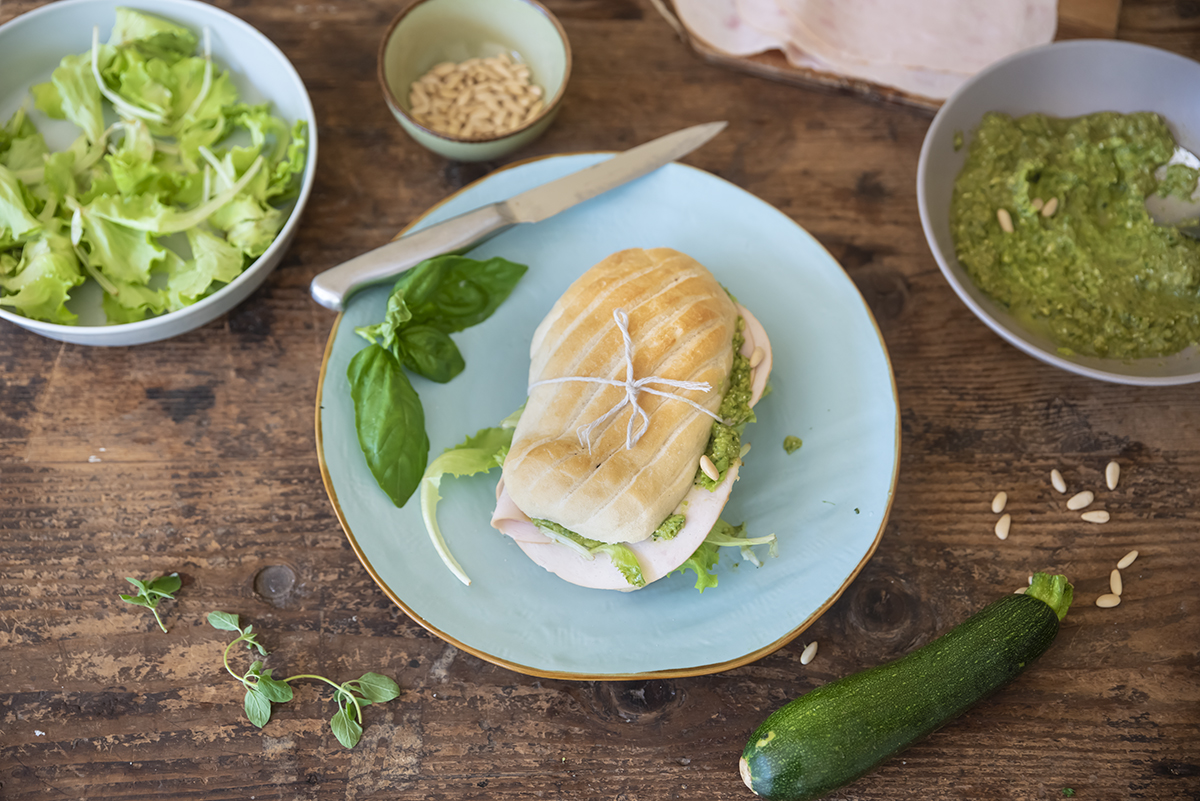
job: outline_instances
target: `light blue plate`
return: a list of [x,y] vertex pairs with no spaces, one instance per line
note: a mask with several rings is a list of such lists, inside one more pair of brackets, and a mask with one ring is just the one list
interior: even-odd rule
[[[894,378],[880,334],[857,289],[833,258],[807,233],[779,211],[731,184],[694,168],[673,164],[536,225],[518,226],[472,251],[473,258],[503,257],[530,266],[520,285],[491,319],[455,336],[468,367],[447,386],[413,378],[425,408],[432,458],[480,428],[495,425],[524,401],[532,332],[556,299],[576,277],[609,254],[628,247],[672,247],[704,263],[764,324],[773,344],[772,392],[756,408],[759,421],[748,428],[745,439],[753,445],[724,517],[755,535],[778,534],[778,556],[757,569],[732,549],[723,549],[719,586],[699,594],[690,573],[674,575],[630,594],[586,589],[565,582],[527,560],[513,542],[489,526],[498,470],[487,476],[443,480],[439,518],[449,545],[474,583],[465,587],[442,565],[424,530],[416,497],[398,510],[375,484],[358,447],[346,372],[350,359],[365,343],[353,330],[383,317],[388,287],[378,287],[356,296],[330,336],[317,399],[318,453],[327,490],[353,547],[382,589],[412,617],[436,635],[488,661],[528,674],[576,680],[695,675],[725,670],[761,658],[796,637],[836,599],[874,551],[891,507],[899,460],[899,420]],[[502,199],[607,158],[604,153],[543,158],[494,173],[431,211],[415,229]],[[803,438],[803,448],[788,456],[781,445],[788,434]]]

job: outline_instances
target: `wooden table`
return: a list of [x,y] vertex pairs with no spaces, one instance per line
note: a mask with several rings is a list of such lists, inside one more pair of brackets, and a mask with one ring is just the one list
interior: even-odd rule
[[[61,344],[4,324],[0,330],[0,792],[4,799],[746,799],[736,760],[748,735],[767,713],[803,691],[920,646],[1041,568],[1064,571],[1075,581],[1077,601],[1056,644],[1027,674],[970,713],[833,797],[845,799],[1061,799],[1190,799],[1200,798],[1200,531],[1200,404],[1195,387],[1141,389],[1086,380],[1043,366],[1001,341],[968,311],[943,280],[921,234],[914,192],[917,155],[930,118],[925,112],[771,82],[705,65],[679,41],[648,0],[551,0],[575,48],[574,72],[565,109],[545,137],[512,159],[568,151],[621,149],[690,124],[727,118],[730,129],[686,160],[765,198],[817,237],[844,266],[878,318],[894,366],[902,417],[902,466],[891,517],[875,555],[841,598],[801,639],[821,642],[816,661],[802,667],[800,640],[751,665],[708,677],[596,683],[538,679],[511,672],[454,649],[412,622],[383,595],[354,556],[330,507],[315,457],[313,406],[320,362],[334,316],[309,300],[308,283],[317,272],[387,240],[425,208],[500,165],[449,164],[414,145],[390,118],[375,80],[375,51],[398,2],[223,2],[219,3],[268,34],[297,65],[314,100],[320,127],[320,169],[302,229],[283,264],[248,302],[201,330],[158,344],[104,350]],[[239,687],[220,668],[224,639],[203,622],[211,608],[239,612],[287,662],[344,679],[373,668],[396,677],[404,693],[389,705],[369,708],[363,742],[347,751],[329,734],[330,695],[307,683],[260,733],[243,716]],[[1190,0],[1126,0],[1119,35],[1200,58],[1200,5]],[[1052,467],[1080,485],[1100,486],[1111,458],[1125,469],[1105,527],[1078,523],[1047,486]],[[125,578],[172,572],[184,577],[178,601],[163,603],[170,634],[160,633],[149,615],[117,600]],[[1125,601],[1115,610],[1094,607],[1118,558],[1135,547],[1142,555],[1125,574]],[[1005,543],[993,536],[990,502],[998,488],[1008,490],[1014,533]],[[3,22],[42,3],[11,0],[0,7]]]

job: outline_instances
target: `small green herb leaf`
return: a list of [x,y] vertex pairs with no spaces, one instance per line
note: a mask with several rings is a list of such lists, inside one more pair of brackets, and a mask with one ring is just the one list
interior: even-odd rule
[[151,582],[148,589],[154,592],[163,594],[165,596],[171,596],[180,589],[182,585],[182,581],[178,574],[165,575],[155,579]]
[[139,591],[136,595],[119,594],[120,599],[128,603],[150,609],[158,625],[166,633],[166,628],[156,609],[162,599],[174,599],[173,593],[179,589],[181,581],[176,573],[169,576],[162,576],[146,582],[127,576],[126,580]]
[[260,677],[256,686],[259,691],[270,701],[276,703],[285,703],[293,699],[293,692],[290,686],[283,681],[274,679],[270,677],[270,669],[265,674]]
[[345,748],[352,748],[359,742],[362,732],[362,726],[350,717],[345,709],[340,709],[333,716],[330,721],[331,728],[335,736]]
[[355,688],[368,702],[382,703],[395,699],[400,693],[400,689],[398,684],[390,678],[373,672],[368,672],[358,679],[347,683]]
[[210,625],[219,630],[237,631],[241,632],[238,615],[219,611],[214,611],[209,613],[207,619]]
[[267,696],[255,688],[249,688],[246,693],[244,701],[244,707],[248,718],[257,728],[262,728],[269,720],[271,712],[271,703]]

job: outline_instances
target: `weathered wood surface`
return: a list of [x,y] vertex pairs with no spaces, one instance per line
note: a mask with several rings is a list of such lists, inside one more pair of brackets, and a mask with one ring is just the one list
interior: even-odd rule
[[[778,84],[705,65],[680,41],[647,0],[552,0],[575,47],[575,68],[564,112],[543,139],[513,159],[546,153],[623,148],[692,123],[728,118],[729,131],[686,160],[762,196],[812,232],[845,266],[878,318],[894,364],[903,419],[903,461],[893,513],[878,551],[844,596],[798,641],[753,665],[710,677],[613,684],[539,680],[500,669],[447,646],[407,619],[378,590],[350,550],[325,497],[314,452],[313,405],[320,359],[333,318],[307,298],[314,273],[388,239],[423,209],[497,165],[450,165],[409,142],[389,116],[375,82],[375,46],[397,3],[369,1],[318,3],[220,2],[270,36],[296,63],[312,94],[320,125],[320,171],[303,228],[280,270],[246,304],[203,329],[167,342],[128,349],[91,349],[52,342],[6,324],[0,331],[0,797],[7,799],[745,799],[735,762],[748,734],[770,710],[805,690],[923,644],[1038,568],[1064,570],[1075,580],[1079,598],[1056,644],[1029,673],[974,711],[833,797],[843,799],[1057,799],[1069,787],[1082,799],[1200,799],[1200,511],[1200,403],[1194,387],[1138,389],[1074,378],[1022,356],[978,322],[944,283],[922,237],[913,189],[918,151],[930,118],[923,112]],[[262,631],[276,664],[349,677],[370,668],[391,673],[404,688],[397,702],[369,709],[363,743],[346,752],[327,731],[330,696],[307,684],[261,733],[245,721],[237,686],[220,668],[223,639],[202,622],[212,608],[236,611]],[[1126,0],[1119,36],[1200,57],[1200,6],[1189,0]],[[1118,491],[1104,496],[1114,520],[1105,526],[1079,524],[1048,487],[1047,473],[1058,466],[1074,485],[1098,486],[1112,457],[1126,470]],[[186,582],[178,601],[163,605],[170,634],[159,633],[150,616],[117,600],[124,578],[178,570]],[[1117,610],[1094,608],[1113,564],[1131,547],[1141,550]],[[990,499],[1001,487],[1009,492],[1014,532],[1005,543],[993,537]],[[0,7],[0,22],[41,4],[10,0]],[[802,668],[799,653],[810,638],[822,643],[817,659]]]

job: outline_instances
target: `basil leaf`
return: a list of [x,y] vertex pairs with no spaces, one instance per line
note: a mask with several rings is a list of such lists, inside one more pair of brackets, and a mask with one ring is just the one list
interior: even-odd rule
[[401,276],[393,288],[393,295],[401,291],[412,314],[412,322],[432,326],[445,333],[457,332],[486,320],[508,296],[528,267],[497,257],[482,261],[460,256],[448,255],[425,261]]
[[355,332],[373,344],[378,344],[397,355],[397,332],[412,318],[412,314],[407,305],[404,291],[393,291],[389,298],[384,321],[375,325],[355,327]]
[[209,612],[207,619],[208,621],[215,629],[241,632],[238,615],[219,611]]
[[332,731],[342,745],[347,748],[353,748],[358,742],[362,733],[362,727],[347,714],[346,710],[343,709],[334,714],[330,721]]
[[430,326],[417,324],[406,327],[399,334],[399,348],[405,366],[422,376],[439,383],[446,383],[463,371],[465,362],[458,348],[448,335]]
[[359,443],[372,474],[380,486],[397,507],[402,507],[418,486],[427,461],[429,446],[422,405],[419,398],[395,357],[381,346],[372,344],[357,353],[351,361],[347,372],[355,411],[355,422]]
[[397,697],[400,693],[399,685],[389,677],[368,671],[359,679],[350,683],[357,686],[359,693],[365,698],[372,702],[381,703],[389,701]]
[[259,690],[252,688],[247,690],[244,701],[244,707],[249,721],[259,728],[264,727],[269,720],[271,712],[271,703]]

